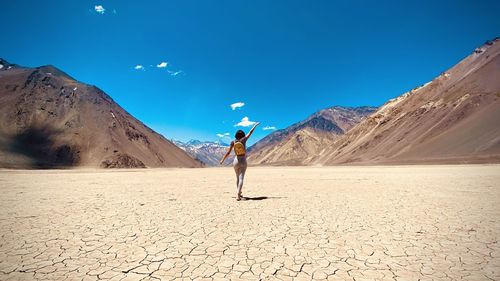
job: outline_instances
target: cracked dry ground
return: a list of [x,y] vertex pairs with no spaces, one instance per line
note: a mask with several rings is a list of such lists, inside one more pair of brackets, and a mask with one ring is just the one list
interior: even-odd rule
[[0,170],[0,280],[230,280],[500,280],[500,166],[477,166],[328,167],[248,168],[244,194],[254,199],[236,203],[233,171],[229,168],[191,169],[24,171]]

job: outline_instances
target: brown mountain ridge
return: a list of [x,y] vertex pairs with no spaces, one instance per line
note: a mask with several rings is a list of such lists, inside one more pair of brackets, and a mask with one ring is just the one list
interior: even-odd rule
[[303,121],[296,123],[284,129],[276,131],[259,141],[249,148],[249,163],[255,165],[307,165],[325,150],[333,144],[334,140],[348,131],[368,115],[374,112],[377,108],[368,106],[360,107],[347,107],[336,106],[321,110],[313,114]]
[[79,82],[54,66],[45,66],[34,68],[21,67],[0,59],[0,119],[0,167],[19,168],[72,167],[76,166],[97,167],[200,167],[201,163],[193,159],[182,150],[135,118],[114,102],[112,98],[96,87]]
[[500,163],[500,42],[498,38],[484,44],[463,60],[428,83],[389,101],[378,110],[353,128],[346,134],[336,139],[331,146],[316,157],[311,163],[323,165],[348,164],[407,164],[430,163]]

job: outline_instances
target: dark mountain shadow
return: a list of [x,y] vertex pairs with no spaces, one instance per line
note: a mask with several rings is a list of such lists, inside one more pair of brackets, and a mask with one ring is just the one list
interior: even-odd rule
[[74,166],[79,163],[79,151],[67,144],[56,143],[56,139],[60,132],[56,130],[46,127],[42,128],[30,127],[12,137],[7,148],[11,153],[23,155],[31,159],[31,166],[26,168],[42,169],[61,168]]

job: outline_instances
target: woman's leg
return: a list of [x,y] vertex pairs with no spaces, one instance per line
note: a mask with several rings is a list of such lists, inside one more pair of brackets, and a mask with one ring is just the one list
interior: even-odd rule
[[240,198],[239,188],[240,182],[240,176],[239,178],[240,172],[240,165],[235,157],[234,161],[233,162],[233,166],[236,176],[236,180],[237,196],[237,200],[241,199]]
[[238,196],[242,196],[241,195],[244,179],[245,174],[247,167],[247,163],[245,162],[243,163],[239,163],[239,172],[237,176],[238,178],[237,182],[238,190]]

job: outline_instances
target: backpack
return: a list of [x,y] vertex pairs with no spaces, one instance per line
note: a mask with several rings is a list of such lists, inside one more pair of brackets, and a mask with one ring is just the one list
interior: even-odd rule
[[243,143],[239,141],[235,141],[234,144],[234,150],[236,155],[239,156],[244,156],[246,154],[245,147]]

